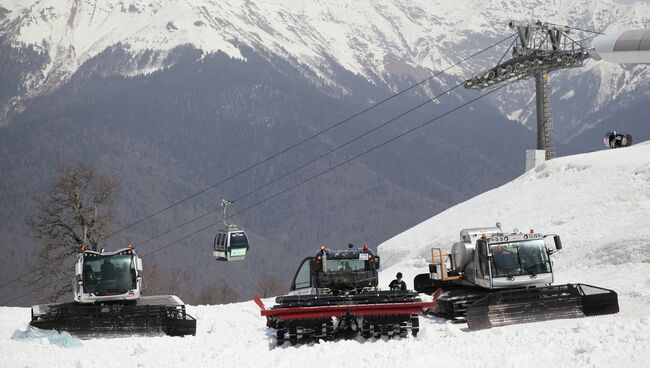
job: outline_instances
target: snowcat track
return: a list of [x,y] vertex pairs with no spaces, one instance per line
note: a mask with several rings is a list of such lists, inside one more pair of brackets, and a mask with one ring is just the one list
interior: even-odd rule
[[459,296],[455,295],[447,296],[449,295],[441,296],[437,301],[436,308],[430,312],[433,313],[431,314],[458,322],[465,322],[465,318],[467,313],[467,309],[474,303],[484,297],[485,297],[486,293],[476,294]]
[[379,338],[383,336],[388,336],[389,338],[396,337],[407,338],[409,331],[413,336],[417,336],[419,329],[419,314],[413,314],[409,316],[386,316],[389,318],[373,317],[367,317],[363,319],[361,330],[361,336],[366,339],[371,338]]
[[[417,336],[419,329],[419,314],[395,315],[367,316],[362,318],[348,317],[311,319],[285,320],[278,322],[276,326],[276,346],[282,346],[287,340],[293,345],[314,342],[321,340],[332,340],[344,337],[350,337],[359,332],[364,339],[379,338],[386,336],[390,338],[397,337],[406,338],[410,332],[413,336]],[[343,330],[338,327],[339,322],[348,326],[355,325],[354,330]]]
[[489,294],[474,303],[467,308],[466,320],[470,329],[485,329],[493,327],[558,319],[577,318],[583,317],[618,313],[619,309],[617,294],[615,291],[585,284],[567,284],[563,285],[495,292]]
[[429,310],[430,314],[452,320],[455,322],[465,322],[465,318],[468,307],[488,294],[490,291],[483,288],[466,285],[459,285],[452,282],[431,279],[430,274],[426,273],[417,275],[414,279],[415,290],[421,293],[432,295],[439,289],[444,289],[445,293],[436,299],[437,303],[435,309]]
[[319,319],[314,319],[294,321],[284,321],[278,324],[276,331],[276,343],[278,346],[283,345],[285,341],[289,341],[292,345],[314,341],[323,340],[329,340],[335,338],[335,329],[332,319],[326,318],[321,318]]
[[[143,336],[160,335],[179,336],[196,335],[196,320],[185,312],[185,305],[124,305],[120,304],[100,305],[81,305],[74,303],[59,304],[40,306],[32,309],[32,318],[30,325],[37,328],[49,330],[65,331],[78,338],[87,339],[98,337]],[[39,307],[45,309],[44,313],[40,313]]]

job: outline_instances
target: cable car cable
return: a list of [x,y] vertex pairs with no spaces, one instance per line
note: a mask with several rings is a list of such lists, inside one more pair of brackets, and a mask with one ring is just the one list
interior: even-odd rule
[[314,139],[331,130],[405,93],[425,83],[446,71],[508,40],[517,34],[513,34],[481,50],[476,52],[456,63],[404,89],[338,122],[290,146],[227,177],[190,195],[150,214],[138,220],[126,225],[107,235],[107,239],[130,228],[154,217],[166,211],[214,188],[263,164],[303,144]]
[[[436,77],[452,68],[457,66],[476,56],[481,54],[498,45],[516,36],[516,34],[513,34],[489,46],[470,55],[450,66],[407,88],[396,93],[341,121],[287,148],[240,171],[185,198],[175,202],[168,206],[127,225],[107,235],[105,240],[174,207],[187,201],[234,178],[299,146],[306,142],[311,140],[340,125],[357,117],[394,98]],[[460,86],[460,84],[412,108],[407,111],[354,139],[355,141],[398,119],[411,112],[452,91]],[[256,189],[233,201],[240,200],[289,175],[305,167],[319,159],[353,142],[349,141],[344,144],[284,175],[263,186]],[[144,241],[139,243],[141,245],[145,244],[193,222],[216,212],[219,209],[216,209],[185,222]],[[22,275],[1,285],[0,289],[16,282],[33,273],[31,272]]]
[[378,130],[400,118],[426,105],[444,95],[449,93],[463,85],[463,83],[461,83],[417,105],[403,113],[373,128],[365,133],[350,140],[341,145],[322,154],[300,166],[294,169],[247,193],[233,200],[232,203],[239,201],[251,195],[300,170],[325,157],[330,154],[335,152],[348,145],[355,142],[373,132]]
[[[445,95],[462,86],[464,83],[460,83],[455,86],[431,98],[388,120],[366,132],[356,137],[349,140],[343,144],[336,147],[285,173],[260,186],[253,190],[230,201],[232,203],[238,202],[251,195],[262,190],[267,187],[279,181],[333,153],[352,143],[353,143],[373,132],[378,130],[387,125]],[[219,211],[217,208],[198,216],[152,237],[137,243],[141,246],[189,224]]]
[[[510,83],[506,83],[452,109],[438,116],[404,132],[390,139],[368,149],[343,161],[342,162],[308,178],[294,185],[274,194],[243,209],[227,217],[233,217],[252,209],[275,198],[315,179],[335,169],[361,157],[398,139],[414,131],[424,127],[470,104],[495,92],[507,86]],[[190,233],[177,240],[171,242],[144,255],[152,255],[196,234],[218,225],[220,221],[217,221]]]
[[[460,87],[463,84],[461,83],[419,104],[389,120],[351,140],[326,152],[294,169],[251,191],[231,201],[233,203],[243,199],[302,169],[303,168],[340,149],[391,123],[431,102]],[[138,243],[141,246],[176,230],[200,219],[213,214],[219,210],[218,208],[202,214],[196,217],[143,241]],[[430,78],[434,77],[447,70],[497,45],[515,36],[516,35],[512,35],[507,38],[478,52],[463,60],[435,74]]]

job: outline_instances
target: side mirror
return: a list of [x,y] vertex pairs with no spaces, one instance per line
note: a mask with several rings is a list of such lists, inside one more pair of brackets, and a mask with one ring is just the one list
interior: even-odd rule
[[437,272],[437,265],[433,264],[429,264],[429,272],[433,274],[436,274]]
[[561,250],[562,248],[562,243],[559,235],[554,235],[553,238],[555,245],[556,250]]
[[379,269],[380,267],[380,258],[379,256],[375,256],[374,260],[375,268],[375,269]]
[[83,268],[82,268],[83,266],[81,262],[77,262],[75,265],[75,275],[78,276],[82,276],[82,272]]

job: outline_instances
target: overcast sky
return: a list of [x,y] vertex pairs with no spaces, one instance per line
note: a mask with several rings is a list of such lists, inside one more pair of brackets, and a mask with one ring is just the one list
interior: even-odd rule
[[636,2],[650,2],[650,0],[616,0],[617,2],[625,4],[630,4]]

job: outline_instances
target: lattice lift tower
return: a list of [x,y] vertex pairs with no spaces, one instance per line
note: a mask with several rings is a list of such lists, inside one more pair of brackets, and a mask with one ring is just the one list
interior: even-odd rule
[[[488,88],[502,82],[526,78],[534,75],[536,90],[537,125],[537,150],[544,150],[547,161],[555,157],[555,151],[550,106],[550,90],[548,78],[549,72],[561,69],[578,67],[583,66],[584,60],[592,56],[592,51],[584,48],[580,41],[574,40],[568,35],[573,28],[566,26],[558,26],[538,21],[534,24],[520,25],[510,22],[509,27],[516,30],[517,36],[509,48],[496,66],[465,81],[463,86],[467,89],[481,89]],[[510,50],[512,54],[512,58],[504,62],[503,60]]]

